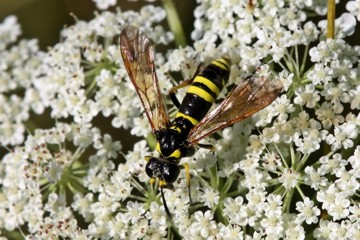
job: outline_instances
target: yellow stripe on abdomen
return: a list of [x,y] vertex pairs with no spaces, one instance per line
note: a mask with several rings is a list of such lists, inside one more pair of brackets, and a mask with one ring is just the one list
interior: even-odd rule
[[202,98],[206,101],[212,103],[215,101],[215,100],[212,95],[205,90],[196,86],[192,86],[194,85],[190,86],[188,90],[187,89],[187,93],[191,93],[197,95]]
[[217,66],[226,71],[230,71],[230,60],[226,58],[223,57],[223,58],[218,59],[211,62],[211,64],[213,64]]
[[179,112],[178,111],[175,117],[175,119],[178,118],[182,117],[188,120],[195,126],[198,122],[199,121],[194,118],[183,113]]
[[217,95],[219,95],[219,88],[210,80],[202,76],[196,76],[193,82],[194,84],[195,82],[203,84],[208,87],[211,91]]

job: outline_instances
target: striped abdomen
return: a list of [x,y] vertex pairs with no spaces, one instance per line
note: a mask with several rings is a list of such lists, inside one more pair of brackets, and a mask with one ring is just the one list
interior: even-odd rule
[[212,105],[222,89],[229,77],[230,71],[230,60],[225,57],[213,61],[202,70],[200,74],[195,77],[191,85],[188,89],[186,94],[181,104],[173,122],[171,126],[178,126],[177,123],[185,121],[188,123],[186,129],[181,129],[181,132],[185,135],[187,135],[193,126],[197,124],[206,114]]

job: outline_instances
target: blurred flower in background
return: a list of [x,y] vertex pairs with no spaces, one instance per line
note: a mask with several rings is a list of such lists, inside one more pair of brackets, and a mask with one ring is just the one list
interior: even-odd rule
[[[5,239],[61,239],[181,239],[355,239],[360,238],[359,203],[360,152],[359,141],[360,117],[359,46],[350,43],[357,38],[356,26],[359,19],[360,1],[348,1],[337,15],[332,29],[331,18],[325,20],[329,8],[324,1],[253,1],[249,0],[229,1],[198,1],[194,9],[186,9],[186,14],[194,17],[191,33],[186,32],[177,11],[182,3],[168,0],[143,2],[137,10],[123,10],[129,2],[110,0],[93,0],[98,9],[91,20],[82,20],[75,16],[74,23],[62,28],[59,42],[41,51],[38,40],[20,38],[22,31],[21,23],[15,15],[7,16],[0,25],[0,144],[2,149],[0,167],[0,230]],[[157,50],[155,61],[159,83],[165,97],[167,92],[182,80],[191,78],[199,65],[226,55],[232,60],[231,74],[228,86],[220,96],[224,98],[233,85],[254,74],[280,79],[284,86],[282,94],[270,105],[249,119],[218,132],[204,141],[215,146],[214,155],[205,149],[198,149],[194,156],[182,159],[182,163],[188,163],[191,171],[191,193],[194,203],[190,204],[184,172],[181,173],[174,190],[165,189],[165,197],[173,217],[168,219],[157,188],[147,183],[149,179],[144,170],[146,156],[151,155],[154,144],[154,138],[135,90],[128,77],[119,52],[119,34],[126,25],[135,25],[152,40]],[[170,117],[177,111],[167,97]]]

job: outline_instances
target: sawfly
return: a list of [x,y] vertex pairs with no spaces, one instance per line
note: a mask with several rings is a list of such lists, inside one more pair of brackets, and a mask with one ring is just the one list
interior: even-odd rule
[[[204,67],[191,79],[186,81],[170,90],[170,97],[174,103],[179,108],[173,120],[169,119],[159,86],[154,63],[154,49],[149,38],[135,26],[128,26],[122,30],[120,38],[120,50],[126,69],[144,108],[153,133],[156,138],[156,150],[161,157],[147,157],[146,172],[150,179],[150,183],[157,182],[160,189],[166,213],[170,216],[163,192],[163,187],[171,187],[178,177],[181,168],[185,168],[187,185],[190,193],[190,172],[187,164],[179,165],[181,158],[194,155],[195,146],[206,147],[210,145],[198,144],[202,139],[215,132],[247,118],[265,107],[274,101],[283,89],[280,81],[271,80],[265,77],[250,77],[238,84],[216,108],[208,112],[217,97],[229,78],[231,63],[229,57],[223,57],[213,61],[208,65]],[[175,94],[178,89],[190,84],[181,103],[177,100]]]

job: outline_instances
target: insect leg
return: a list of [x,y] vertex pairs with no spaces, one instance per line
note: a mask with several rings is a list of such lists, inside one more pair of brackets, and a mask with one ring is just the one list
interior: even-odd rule
[[213,145],[209,144],[204,144],[198,143],[197,146],[203,148],[207,149],[211,152],[215,152],[213,151],[215,150]]
[[190,182],[191,178],[189,166],[187,163],[184,163],[183,166],[185,170],[186,177],[187,187],[188,185],[189,199],[191,205],[192,203],[191,193],[191,189]]
[[177,90],[185,87],[189,85],[193,82],[193,79],[189,79],[184,81],[178,85],[170,89],[169,94],[170,98],[175,106],[178,108],[180,107],[180,103],[176,96],[176,92]]
[[170,89],[169,94],[170,98],[175,106],[178,108],[180,107],[180,103],[175,95],[177,90],[185,87],[191,84],[195,78],[201,71],[203,68],[201,64],[200,64],[197,69],[195,73],[193,78],[184,81],[178,85]]
[[160,190],[162,198],[163,203],[165,210],[166,213],[169,218],[170,218],[172,217],[167,205],[164,194],[163,189],[163,187],[160,187]]

